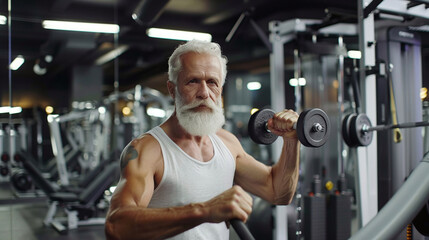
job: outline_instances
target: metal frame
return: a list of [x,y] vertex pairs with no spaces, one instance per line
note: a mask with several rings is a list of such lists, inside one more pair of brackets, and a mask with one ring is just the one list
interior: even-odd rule
[[[65,153],[64,152],[60,129],[60,123],[85,118],[91,115],[92,111],[86,111],[82,112],[71,112],[62,116],[58,116],[48,115],[48,123],[50,128],[51,134],[51,142],[53,153],[55,157],[57,162],[57,166],[60,179],[61,185],[65,186],[69,185],[69,178],[66,165]],[[98,110],[93,110],[96,111]]]
[[[429,9],[426,8],[423,2],[418,1],[410,6],[409,1],[395,0],[376,0],[370,1],[358,0],[358,7],[359,41],[359,46],[362,53],[362,57],[360,63],[360,72],[361,86],[363,97],[362,111],[366,112],[372,122],[377,122],[376,104],[376,82],[374,74],[366,76],[365,71],[368,66],[372,67],[376,65],[375,48],[375,32],[374,15],[373,11],[377,8],[377,12],[392,14],[402,16],[414,16],[429,19]],[[377,172],[377,140],[377,134],[375,131],[372,143],[367,148],[360,148],[357,150],[358,160],[358,173],[357,171],[358,183],[357,194],[360,201],[358,210],[359,223],[359,227],[365,226],[377,213],[378,205]]]
[[105,225],[105,218],[91,218],[84,220],[78,220],[78,211],[72,211],[67,209],[63,209],[66,215],[66,217],[59,218],[61,217],[55,217],[57,211],[57,207],[60,202],[52,201],[50,205],[47,213],[43,222],[45,226],[51,226],[60,233],[64,233],[68,230],[76,229],[80,226],[101,225]]
[[[383,12],[389,13],[406,16],[412,16],[429,19],[429,8],[426,8],[423,2],[421,1],[413,1],[393,0],[382,0],[382,1],[377,7],[377,9]],[[414,6],[409,5],[409,2],[416,2],[416,5]],[[427,1],[426,4],[429,4]]]
[[[284,109],[286,104],[285,95],[284,62],[284,45],[295,38],[297,33],[307,31],[309,25],[318,24],[322,21],[318,20],[308,19],[293,19],[283,22],[275,21],[269,22],[269,28],[270,34],[269,38],[272,45],[272,51],[270,55],[270,82],[271,86],[270,90],[271,106],[275,111]],[[275,218],[274,239],[279,240],[288,238],[287,227],[287,208],[291,206],[276,206],[273,214]],[[318,33],[345,35],[357,35],[356,26],[353,24],[344,24],[342,23],[329,26],[319,29]],[[282,141],[276,141],[271,145],[273,156],[280,156],[282,145]],[[297,104],[297,110],[299,111],[301,107],[299,103]],[[296,92],[299,98],[300,92]]]
[[429,173],[429,156],[426,156],[414,170],[407,180],[391,199],[369,223],[352,236],[351,240],[366,239],[394,239],[417,214],[428,199],[429,193]]
[[[360,62],[360,86],[362,97],[362,111],[366,113],[371,122],[376,122],[376,86],[375,75],[366,76],[365,73],[366,66],[375,66],[375,39],[374,16],[372,12],[364,19],[365,0],[358,0],[358,18],[359,40],[359,46],[362,56]],[[358,225],[361,227],[368,223],[377,213],[378,209],[377,202],[377,165],[377,134],[374,133],[372,143],[366,147],[357,149],[357,171],[356,175],[358,184],[357,183],[358,211]]]

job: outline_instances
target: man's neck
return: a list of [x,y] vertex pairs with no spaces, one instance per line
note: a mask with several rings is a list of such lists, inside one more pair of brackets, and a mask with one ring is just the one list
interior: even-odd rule
[[174,112],[169,119],[162,124],[161,127],[164,131],[174,142],[190,140],[195,142],[199,145],[201,144],[203,140],[207,138],[209,136],[200,136],[192,135],[188,132],[180,125],[175,112]]

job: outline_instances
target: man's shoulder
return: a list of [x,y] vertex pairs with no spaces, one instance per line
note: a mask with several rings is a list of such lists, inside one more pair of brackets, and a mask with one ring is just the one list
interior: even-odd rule
[[143,150],[156,148],[160,148],[159,142],[158,142],[154,136],[149,133],[146,133],[132,140],[130,143],[134,148]]
[[136,159],[136,161],[131,161],[138,165],[133,166],[156,166],[155,162],[156,164],[160,160],[162,155],[160,146],[157,140],[153,136],[148,134],[144,134],[139,137],[132,140],[124,149],[121,155],[121,167],[124,168],[131,160]]
[[221,138],[228,138],[235,137],[232,133],[222,128],[216,132],[216,135]]
[[216,132],[216,135],[229,147],[236,147],[241,144],[240,143],[236,136],[230,132],[224,129],[220,129],[220,130]]

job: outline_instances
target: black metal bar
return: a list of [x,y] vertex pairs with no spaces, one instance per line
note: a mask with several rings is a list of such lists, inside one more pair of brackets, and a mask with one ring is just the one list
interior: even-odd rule
[[231,40],[238,28],[241,24],[243,20],[247,14],[246,13],[242,13],[236,22],[233,27],[228,34],[225,40],[226,42],[230,42]]
[[234,220],[230,220],[230,222],[237,234],[240,238],[242,240],[255,240],[253,236],[243,222],[237,219],[232,219]]
[[413,122],[403,123],[392,125],[379,125],[367,128],[368,129],[363,129],[364,132],[375,131],[382,131],[390,129],[399,128],[412,128],[425,126],[429,126],[429,122],[425,121],[420,121],[422,122]]
[[258,24],[251,18],[250,17],[250,22],[252,26],[256,32],[259,37],[270,52],[272,52],[272,46],[268,38],[264,32]]
[[411,2],[407,3],[407,9],[409,9],[419,5],[421,4],[423,4],[415,1],[413,2]]
[[365,8],[363,12],[364,18],[368,17],[369,14],[377,8],[377,6],[384,0],[374,0],[366,7]]
[[417,5],[424,4],[425,6],[425,8],[429,8],[429,0],[411,0],[411,2],[406,6],[409,8],[410,8],[412,7],[408,7],[409,4],[415,3]]

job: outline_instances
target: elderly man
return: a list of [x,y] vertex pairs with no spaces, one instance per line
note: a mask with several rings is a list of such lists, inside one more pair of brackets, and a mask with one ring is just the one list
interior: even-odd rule
[[252,209],[252,198],[247,192],[254,194],[274,204],[290,204],[298,182],[299,155],[300,146],[293,125],[298,119],[297,113],[288,109],[278,113],[267,122],[269,130],[284,139],[283,148],[278,162],[272,166],[266,166],[245,152],[237,138],[229,132],[223,129],[224,119],[221,99],[222,89],[226,76],[226,59],[221,53],[219,44],[194,40],[179,46],[173,53],[169,60],[169,80],[167,84],[168,90],[175,103],[175,111],[168,120],[129,143],[125,148],[121,156],[121,179],[112,197],[105,228],[107,239],[228,239],[229,231],[225,222],[232,219],[246,221]]

